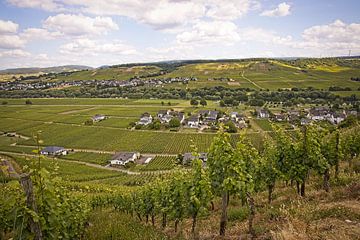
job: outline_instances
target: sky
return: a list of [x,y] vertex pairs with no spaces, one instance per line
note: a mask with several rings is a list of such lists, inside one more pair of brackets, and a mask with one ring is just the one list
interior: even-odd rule
[[261,57],[325,57],[355,55],[360,55],[360,0],[354,0],[194,0],[0,0],[0,69],[23,67],[43,67],[75,64],[95,67],[125,63],[162,61],[167,60],[244,58]]

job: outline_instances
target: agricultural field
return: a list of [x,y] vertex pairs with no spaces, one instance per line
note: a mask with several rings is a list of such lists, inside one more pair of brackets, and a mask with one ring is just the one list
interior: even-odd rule
[[176,163],[176,157],[174,156],[164,156],[158,155],[160,156],[157,156],[153,159],[147,164],[142,168],[139,170],[144,171],[148,171],[165,170],[169,170],[174,168]]

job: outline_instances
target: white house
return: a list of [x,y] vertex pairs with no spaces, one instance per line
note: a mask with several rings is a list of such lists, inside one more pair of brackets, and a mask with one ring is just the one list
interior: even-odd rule
[[258,118],[269,118],[270,116],[270,114],[268,110],[264,109],[261,109],[257,111],[257,114]]
[[151,123],[153,119],[151,115],[148,113],[146,112],[142,114],[139,121],[138,120],[137,124],[146,126],[147,125]]
[[56,146],[50,146],[46,147],[39,152],[43,155],[54,155],[52,156],[61,155],[67,155],[68,152],[67,151],[65,148]]
[[112,158],[112,160],[110,160],[110,164],[113,165],[121,165],[123,166],[130,162],[136,162],[134,161],[140,157],[140,153],[138,152],[117,152]]
[[187,126],[191,128],[197,128],[199,125],[199,116],[197,115],[193,115],[189,117],[187,121]]
[[96,114],[96,115],[92,117],[92,119],[94,122],[98,122],[103,120],[106,119],[106,116],[101,114]]

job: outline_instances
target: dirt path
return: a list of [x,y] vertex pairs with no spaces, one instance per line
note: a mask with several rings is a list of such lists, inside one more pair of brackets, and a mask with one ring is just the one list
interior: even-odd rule
[[1,171],[5,172],[3,173],[5,174],[12,178],[19,178],[19,174],[18,174],[10,161],[3,156],[0,156],[0,161]]
[[72,110],[58,113],[58,114],[63,115],[72,114],[81,112],[93,110],[99,108],[97,107],[94,106],[94,107],[84,109]]
[[[130,175],[153,174],[163,174],[172,172],[172,170],[166,170],[152,171],[136,172],[124,169],[117,168],[109,166],[110,165],[104,166],[92,163],[82,162],[81,161],[69,160],[61,159],[57,158],[56,160],[58,161],[75,163],[76,164],[86,165],[87,166],[96,168],[101,169],[107,170],[120,172],[125,173]],[[0,151],[0,154],[11,154],[21,156],[33,157],[37,157],[37,156],[33,154],[19,153],[12,152]]]
[[244,74],[245,72],[246,71],[242,71],[241,77],[249,82],[260,89],[264,89],[263,88],[254,82],[250,79],[246,77],[245,76]]

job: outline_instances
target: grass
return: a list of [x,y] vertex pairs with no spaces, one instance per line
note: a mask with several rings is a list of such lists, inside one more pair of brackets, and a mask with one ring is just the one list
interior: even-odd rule
[[[65,180],[68,181],[74,181],[78,182],[87,181],[98,179],[102,179],[111,178],[122,175],[124,174],[114,171],[100,169],[84,165],[85,164],[80,164],[54,158],[55,159],[49,158],[41,158],[41,166],[49,170],[50,171],[55,172]],[[38,159],[34,158],[27,158],[19,156],[12,156],[20,166],[24,167],[25,165],[30,166]]]
[[110,154],[101,153],[83,152],[76,152],[74,153],[69,153],[69,154],[65,156],[61,156],[62,159],[73,160],[77,161],[84,162],[92,163],[102,165],[106,165],[111,158],[113,156]]
[[144,225],[128,215],[108,209],[100,210],[100,209],[94,211],[91,215],[89,221],[91,225],[87,228],[84,237],[81,239],[92,240],[106,240],[110,239],[115,240],[161,240],[170,239],[166,235],[155,229],[153,227]]

